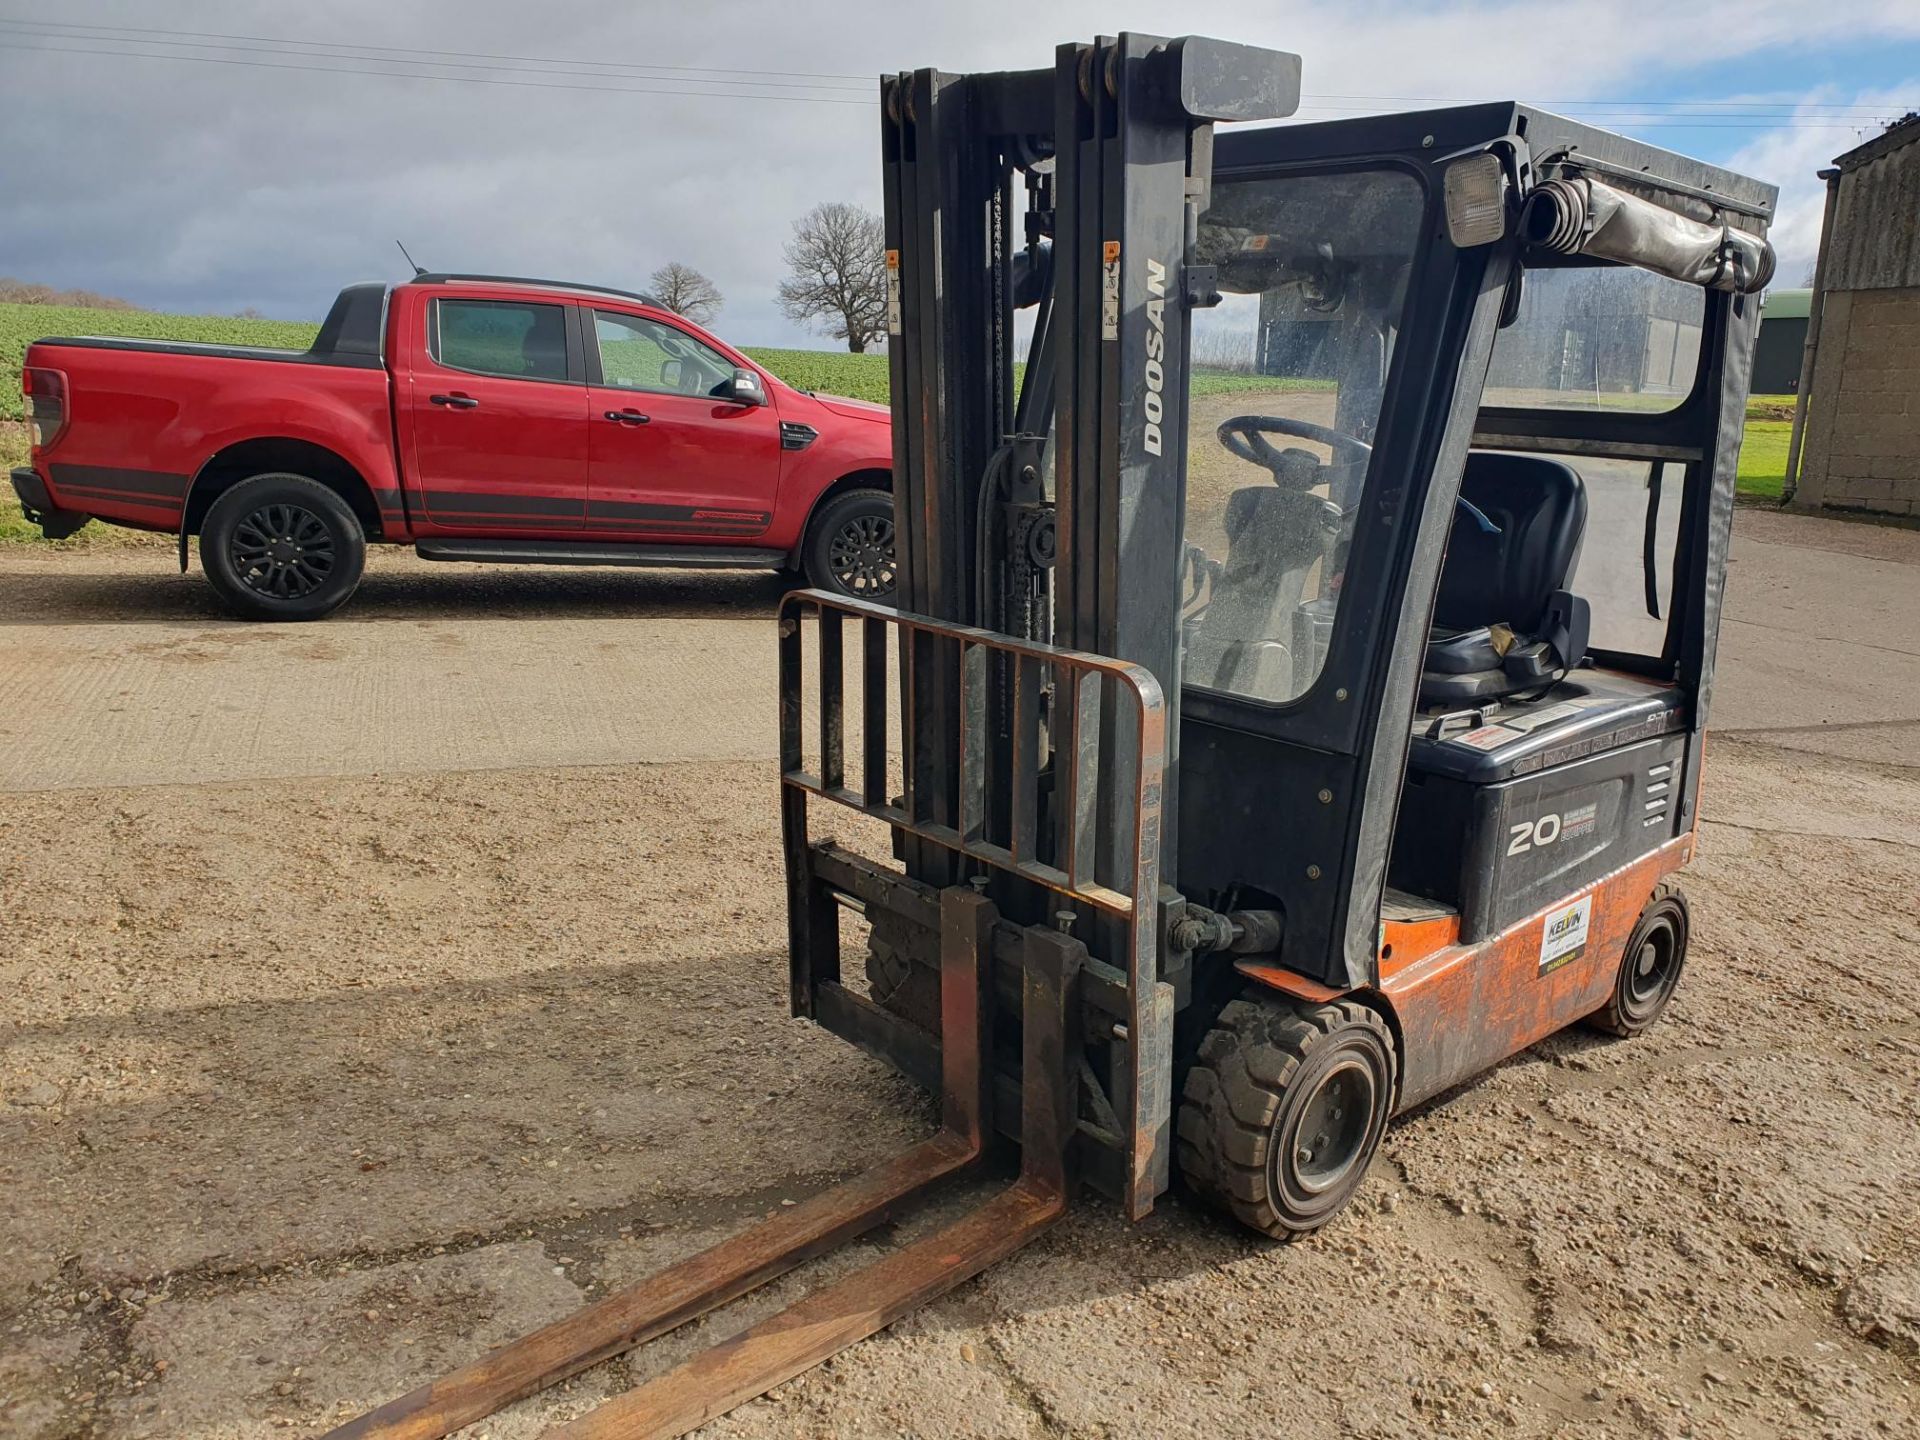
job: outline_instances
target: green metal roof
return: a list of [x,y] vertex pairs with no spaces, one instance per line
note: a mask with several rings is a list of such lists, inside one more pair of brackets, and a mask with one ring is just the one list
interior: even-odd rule
[[1762,304],[1762,320],[1770,319],[1805,318],[1809,316],[1812,291],[1808,289],[1774,289],[1766,292]]

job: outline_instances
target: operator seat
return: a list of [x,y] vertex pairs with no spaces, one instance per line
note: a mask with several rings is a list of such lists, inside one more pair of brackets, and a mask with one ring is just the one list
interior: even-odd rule
[[1419,690],[1422,705],[1470,704],[1545,686],[1584,659],[1589,634],[1590,607],[1566,588],[1579,556],[1589,509],[1580,474],[1564,462],[1534,456],[1473,451],[1468,456],[1437,593],[1433,626]]

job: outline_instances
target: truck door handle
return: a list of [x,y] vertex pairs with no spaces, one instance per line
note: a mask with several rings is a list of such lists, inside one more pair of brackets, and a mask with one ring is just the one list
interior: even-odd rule
[[637,424],[646,424],[650,422],[650,416],[632,409],[628,409],[620,411],[611,410],[604,412],[604,419],[620,423]]
[[451,394],[434,394],[429,397],[432,404],[459,409],[469,409],[478,408],[480,401],[473,397],[456,392]]

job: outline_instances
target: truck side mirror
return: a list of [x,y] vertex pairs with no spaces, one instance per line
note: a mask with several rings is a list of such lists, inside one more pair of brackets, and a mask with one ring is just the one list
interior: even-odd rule
[[750,369],[742,367],[735,369],[731,377],[719,383],[710,393],[713,397],[728,400],[741,405],[763,406],[768,403],[768,398],[758,375]]

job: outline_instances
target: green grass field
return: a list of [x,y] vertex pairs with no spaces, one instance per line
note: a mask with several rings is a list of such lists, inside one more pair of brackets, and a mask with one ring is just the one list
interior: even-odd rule
[[[17,376],[26,347],[33,339],[50,335],[104,335],[304,349],[317,331],[317,325],[293,322],[11,304],[0,304],[0,391],[0,422],[17,421],[22,414]],[[793,387],[885,404],[889,397],[889,364],[884,354],[753,347],[745,352]],[[1746,441],[1740,459],[1739,486],[1742,495],[1777,498],[1781,492],[1793,397],[1756,396],[1749,405]],[[1274,378],[1203,369],[1194,374],[1193,391],[1197,396],[1274,389]],[[0,488],[0,542],[40,539],[36,528],[26,525],[9,491]],[[154,543],[152,536],[91,524],[64,545],[79,546],[112,543]],[[0,423],[0,466],[24,463],[24,427]],[[1331,382],[1300,382],[1301,388],[1326,388]]]
[[1782,496],[1792,425],[1790,420],[1750,420],[1746,423],[1738,464],[1737,492],[1742,496],[1777,500]]

